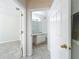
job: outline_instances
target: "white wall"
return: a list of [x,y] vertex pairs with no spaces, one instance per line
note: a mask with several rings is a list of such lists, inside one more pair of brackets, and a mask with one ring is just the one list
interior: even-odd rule
[[32,56],[32,11],[28,9],[27,10],[27,14],[26,27],[26,32],[27,30],[26,34],[27,38],[26,36],[27,40],[26,47],[27,48],[26,52],[27,50],[27,56]]
[[20,36],[20,22],[21,18],[20,15],[20,11],[17,11],[16,8],[17,7],[19,6],[15,5],[13,1],[9,0],[0,0],[0,43],[11,41],[19,40],[20,39],[19,34]]
[[42,16],[40,17],[41,21],[32,21],[32,32],[38,32],[47,33],[47,20],[46,16]]
[[43,17],[42,22],[41,20],[42,26],[42,33],[47,33],[47,16]]
[[40,30],[40,28],[41,22],[33,21],[32,22],[32,32],[34,33],[41,32],[42,27]]
[[13,1],[17,4],[21,6],[20,7],[26,8],[27,4],[27,0],[11,0]]

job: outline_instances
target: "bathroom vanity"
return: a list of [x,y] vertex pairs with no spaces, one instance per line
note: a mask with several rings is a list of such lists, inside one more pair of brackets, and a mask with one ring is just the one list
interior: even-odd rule
[[36,45],[46,42],[46,33],[33,33],[32,36],[33,40],[33,44]]

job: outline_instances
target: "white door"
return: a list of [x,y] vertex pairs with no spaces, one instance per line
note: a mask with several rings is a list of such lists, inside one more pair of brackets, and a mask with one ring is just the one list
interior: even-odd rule
[[59,1],[57,0],[53,2],[56,2],[54,3],[53,4],[52,9],[51,10],[49,22],[50,22],[50,26],[49,27],[50,31],[49,35],[50,33],[49,41],[50,39],[50,49],[51,53],[50,51],[51,55],[51,59],[71,59],[71,1],[69,0],[63,0]]

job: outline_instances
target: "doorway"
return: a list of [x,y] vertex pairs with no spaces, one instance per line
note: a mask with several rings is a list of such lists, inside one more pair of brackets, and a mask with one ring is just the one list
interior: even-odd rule
[[[48,13],[47,15],[48,11],[49,10],[34,10],[36,11],[32,11],[32,41],[33,51],[33,55],[38,55],[40,59],[41,58],[44,59],[42,58],[46,59],[46,58],[50,59],[50,53],[48,49],[48,45],[47,32],[47,19]],[[44,55],[44,56],[43,57],[43,55]]]

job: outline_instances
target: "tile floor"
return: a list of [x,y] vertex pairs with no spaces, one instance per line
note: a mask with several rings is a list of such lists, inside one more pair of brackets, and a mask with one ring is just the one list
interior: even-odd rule
[[39,47],[33,48],[33,55],[30,57],[21,58],[20,55],[21,57],[20,50],[19,45],[20,45],[19,41],[15,41],[17,42],[13,42],[5,44],[0,44],[0,59],[50,59],[49,53],[47,49],[46,45],[41,46]]

